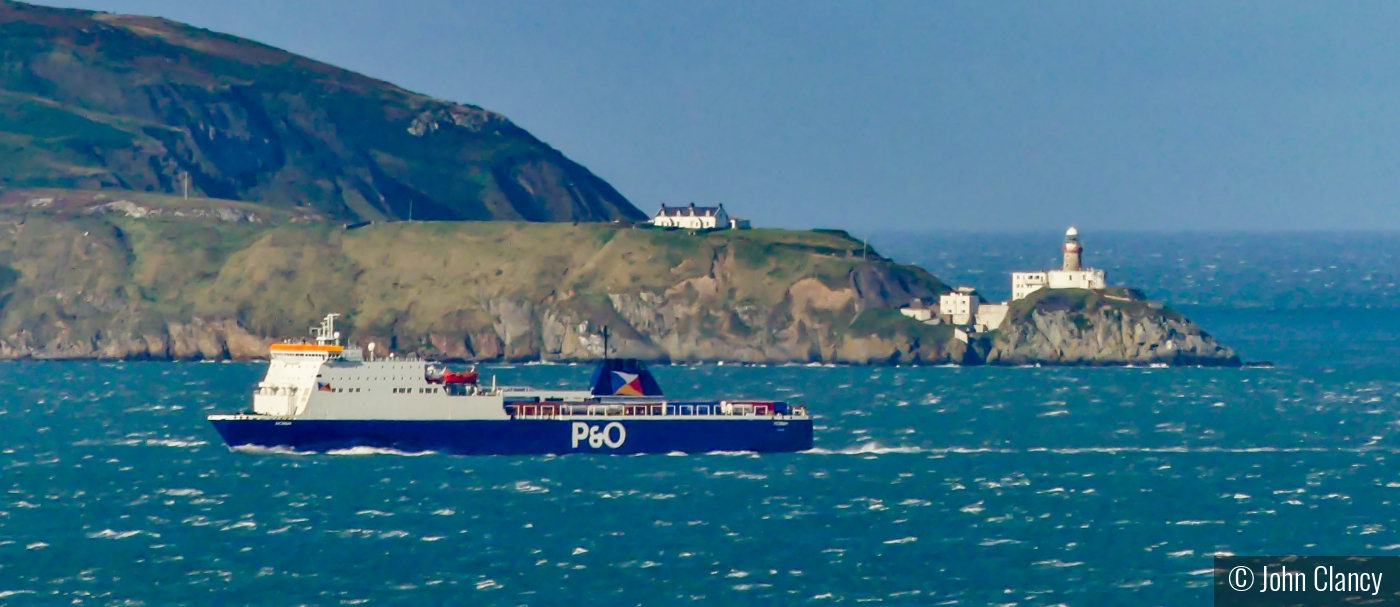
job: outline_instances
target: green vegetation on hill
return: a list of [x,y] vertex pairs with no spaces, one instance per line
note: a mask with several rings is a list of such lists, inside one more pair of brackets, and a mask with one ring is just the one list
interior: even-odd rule
[[898,306],[946,293],[947,287],[923,269],[893,263],[843,232],[766,230],[697,232],[641,229],[627,224],[495,222],[395,222],[353,227],[311,214],[230,201],[48,189],[0,192],[0,358],[249,358],[262,356],[269,340],[302,336],[311,322],[330,312],[343,313],[343,331],[353,340],[400,352],[470,360],[583,360],[601,356],[600,326],[613,328],[615,354],[676,361],[1022,364],[1239,364],[1238,357],[1184,317],[1130,289],[1042,290],[1015,304],[1000,330],[959,341],[950,326],[922,324],[898,313]]
[[851,323],[851,331],[855,334],[899,336],[914,342],[945,343],[953,339],[954,327],[949,324],[940,324],[936,325],[924,323],[904,315],[897,309],[875,308],[861,311]]
[[445,102],[258,43],[161,19],[46,7],[0,0],[0,188],[69,188],[181,193],[186,174],[195,195],[253,202],[349,220],[455,220],[600,221],[640,219],[645,216],[611,186],[500,115],[478,107]]
[[1159,302],[1150,302],[1139,290],[1119,287],[1115,287],[1103,290],[1063,289],[1045,289],[1039,290],[1020,300],[1012,302],[1008,316],[1014,322],[1028,322],[1034,313],[1070,312],[1080,318],[1086,313],[1113,311],[1135,317],[1160,315],[1176,321],[1186,320],[1178,312],[1164,306]]
[[328,312],[343,313],[346,334],[360,343],[375,341],[395,350],[459,359],[589,359],[601,354],[596,334],[604,323],[614,329],[618,353],[670,360],[826,361],[947,360],[954,355],[933,331],[886,331],[861,320],[869,310],[894,308],[912,298],[936,296],[947,288],[928,272],[862,253],[863,244],[841,233],[756,230],[697,233],[638,229],[623,224],[495,222],[397,222],[350,229],[312,216],[280,214],[239,203],[154,196],[112,198],[57,191],[0,196],[0,357],[256,357],[268,340],[302,336],[311,323]]

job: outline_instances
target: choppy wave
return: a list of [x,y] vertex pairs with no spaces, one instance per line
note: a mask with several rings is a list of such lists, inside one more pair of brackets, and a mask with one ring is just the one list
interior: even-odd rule
[[300,456],[315,455],[315,452],[303,451],[299,451],[288,447],[280,446],[269,447],[254,445],[241,445],[239,446],[228,447],[230,451],[246,454],[261,455],[295,455]]
[[123,439],[85,439],[73,442],[72,445],[81,447],[100,446],[151,446],[181,448],[195,448],[207,445],[208,441],[196,439],[158,438],[125,438]]
[[804,452],[805,453],[820,455],[858,455],[900,453],[925,453],[930,451],[920,447],[906,446],[896,446],[886,447],[874,442],[867,442],[856,446],[833,450],[821,448],[814,448]]
[[323,451],[308,451],[298,450],[283,446],[267,446],[244,445],[229,448],[231,450],[240,453],[262,455],[284,455],[307,456],[321,455],[336,456],[371,456],[378,455],[408,457],[419,457],[439,454],[438,452],[429,450],[412,452],[386,448],[363,446],[359,446],[342,449],[338,449]]
[[[821,596],[850,603],[1075,604],[1089,587],[1106,603],[1192,604],[1201,600],[1200,574],[1213,554],[1289,551],[1304,537],[1328,550],[1354,554],[1395,554],[1397,472],[1391,469],[1400,438],[1400,369],[1355,373],[1292,369],[1255,373],[1170,369],[1149,373],[1067,369],[1024,369],[661,367],[655,370],[670,393],[712,397],[724,392],[788,394],[820,415],[814,450],[799,454],[722,453],[624,457],[452,457],[363,448],[320,457],[281,448],[224,448],[203,414],[244,406],[243,394],[263,373],[261,365],[35,364],[0,368],[9,391],[0,395],[0,462],[8,487],[0,496],[0,564],[1,593],[42,588],[42,603],[90,602],[94,596],[151,604],[262,604],[270,587],[288,604],[455,604],[469,593],[475,605],[562,604],[607,587],[606,603],[768,605]],[[498,371],[504,383],[565,386],[579,373],[575,367],[522,365]],[[1017,563],[999,570],[995,586],[966,577],[929,575],[988,563]],[[1062,570],[1074,579],[1046,578]]]
[[120,540],[140,535],[146,532],[139,530],[116,531],[109,529],[105,529],[101,531],[87,534],[87,538],[100,539],[113,539]]
[[437,451],[427,450],[410,452],[387,448],[372,447],[364,446],[350,447],[352,448],[330,450],[326,452],[327,455],[350,456],[385,455],[409,457],[418,457],[432,455],[436,455]]
[[1388,447],[1251,447],[1237,448],[1215,447],[1072,447],[1068,448],[1034,447],[1019,449],[976,447],[928,447],[906,446],[884,446],[871,442],[839,449],[813,448],[802,453],[820,455],[920,454],[962,454],[967,455],[990,454],[1017,454],[1046,453],[1066,455],[1086,454],[1167,453],[1326,453],[1400,453],[1400,448]]

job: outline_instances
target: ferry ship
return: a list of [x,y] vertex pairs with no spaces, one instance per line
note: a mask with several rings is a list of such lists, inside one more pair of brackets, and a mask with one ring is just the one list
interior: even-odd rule
[[251,411],[207,417],[229,447],[264,447],[320,452],[362,447],[469,455],[694,453],[717,452],[791,452],[813,448],[813,422],[805,407],[769,400],[669,400],[640,360],[605,358],[595,370],[589,390],[558,390],[483,384],[475,370],[454,371],[439,363],[411,358],[374,358],[372,343],[367,358],[362,348],[342,346],[334,324],[337,314],[330,314],[313,330],[311,342],[271,344],[268,372],[253,392]]

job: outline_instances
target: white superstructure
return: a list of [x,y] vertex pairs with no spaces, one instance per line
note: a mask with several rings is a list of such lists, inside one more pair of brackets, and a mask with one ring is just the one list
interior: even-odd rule
[[[254,392],[252,412],[256,415],[302,419],[428,420],[471,419],[509,419],[503,406],[510,389],[443,382],[443,368],[426,361],[391,357],[377,360],[364,360],[362,349],[341,347],[339,334],[334,328],[335,314],[329,314],[312,333],[315,343],[281,343],[270,346],[270,361],[267,373]],[[544,392],[530,391],[532,396],[577,400],[587,398],[587,391]]]

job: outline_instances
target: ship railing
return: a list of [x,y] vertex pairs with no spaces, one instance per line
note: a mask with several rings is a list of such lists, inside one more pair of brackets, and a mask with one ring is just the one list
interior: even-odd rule
[[782,417],[805,414],[805,408],[795,407],[785,414],[778,413],[770,402],[738,402],[721,401],[693,403],[642,403],[630,404],[622,403],[588,404],[554,402],[536,403],[517,403],[508,405],[508,410],[515,418],[599,417],[691,417],[695,416],[756,417]]

